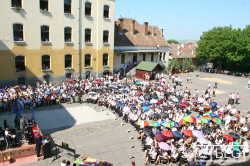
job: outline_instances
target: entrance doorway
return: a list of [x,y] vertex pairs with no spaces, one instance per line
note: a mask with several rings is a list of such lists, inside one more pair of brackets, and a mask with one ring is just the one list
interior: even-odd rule
[[26,79],[23,77],[19,78],[18,79],[18,85],[25,84],[26,84]]
[[48,85],[50,82],[50,77],[51,76],[48,75],[44,76],[44,79]]
[[87,71],[85,75],[85,78],[88,79],[90,78],[90,71]]
[[66,79],[69,78],[69,79],[72,78],[72,74],[71,73],[67,73],[66,75]]
[[137,62],[137,53],[133,53],[133,62]]

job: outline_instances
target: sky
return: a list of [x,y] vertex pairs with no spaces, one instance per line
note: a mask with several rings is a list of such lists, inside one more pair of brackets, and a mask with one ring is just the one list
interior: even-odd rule
[[250,24],[250,0],[116,0],[115,19],[117,20],[120,16],[128,18],[135,18],[141,25],[144,22],[149,22],[149,25],[157,26],[161,29],[164,29],[164,36],[166,40],[170,39],[183,40],[199,40],[203,32],[219,26],[228,26],[232,25],[233,28],[239,28],[243,29]]

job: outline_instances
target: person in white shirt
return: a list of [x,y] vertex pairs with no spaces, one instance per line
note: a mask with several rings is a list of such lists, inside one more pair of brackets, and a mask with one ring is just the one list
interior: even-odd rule
[[225,130],[227,131],[229,127],[230,121],[231,123],[231,118],[229,114],[227,114],[227,116],[225,118]]

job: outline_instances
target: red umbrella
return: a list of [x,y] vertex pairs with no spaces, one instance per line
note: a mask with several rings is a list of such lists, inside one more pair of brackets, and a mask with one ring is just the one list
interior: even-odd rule
[[223,137],[227,140],[231,142],[235,141],[234,140],[233,137],[229,136],[231,135],[224,134]]
[[173,133],[170,131],[166,130],[162,132],[162,136],[163,135],[167,137],[173,137]]
[[165,140],[164,136],[160,133],[156,133],[155,136],[156,140],[159,142],[165,142]]
[[178,105],[180,105],[184,107],[188,106],[187,103],[182,102]]
[[69,79],[68,82],[70,82],[75,81],[73,79]]
[[137,92],[135,93],[139,95],[143,93],[141,91],[137,91]]
[[99,84],[100,82],[100,80],[98,80],[97,79],[96,84]]
[[185,134],[187,136],[192,137],[193,135],[191,131],[189,130],[183,130],[183,134]]

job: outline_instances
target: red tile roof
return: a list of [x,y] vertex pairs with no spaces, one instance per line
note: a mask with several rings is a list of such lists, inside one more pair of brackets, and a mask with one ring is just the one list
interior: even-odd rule
[[193,45],[191,44],[193,43],[189,42],[184,46],[186,46]]
[[[193,58],[197,58],[195,57],[197,56],[192,54],[192,49],[194,54],[195,53],[195,49],[194,49],[187,47],[184,48],[180,45],[178,44],[171,44],[170,48],[171,46],[170,52],[170,56],[173,58],[177,57],[178,58],[187,58],[185,57],[190,58],[190,57]],[[178,50],[178,45],[179,45],[179,55],[177,54]]]
[[[115,36],[114,45],[117,46],[146,46],[150,47],[151,46],[156,47],[157,45],[162,46],[169,46],[164,38],[165,37],[161,37],[161,32],[159,28],[157,26],[148,26],[148,36],[145,36],[143,33],[144,25],[140,25],[136,20],[135,23],[135,33],[136,34],[132,35],[131,30],[131,21],[134,19],[126,18],[122,18],[124,19],[123,24],[123,35],[119,34],[119,21],[118,19],[115,23]],[[153,36],[153,27],[155,28],[155,36]]]

